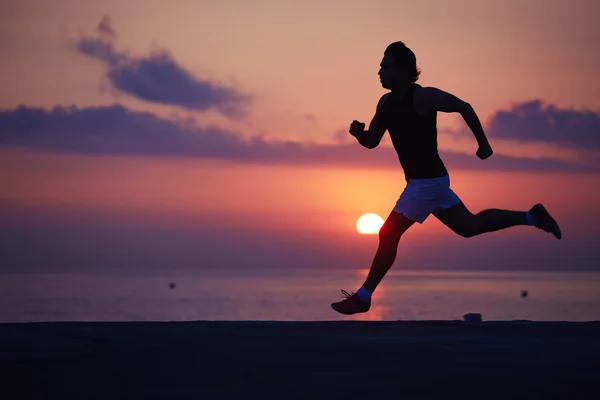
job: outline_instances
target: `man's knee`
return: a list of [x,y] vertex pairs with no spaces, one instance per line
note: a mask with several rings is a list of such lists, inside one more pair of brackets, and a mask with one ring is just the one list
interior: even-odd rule
[[452,207],[441,211],[436,214],[436,215],[442,222],[458,235],[466,238],[470,238],[480,234],[483,230],[484,219],[481,214],[472,214],[462,202]]
[[392,245],[398,243],[401,237],[405,230],[395,226],[391,224],[384,224],[381,228],[379,232],[379,239],[380,243],[387,243]]
[[476,230],[472,228],[464,228],[457,232],[459,235],[465,238],[471,238],[477,235]]
[[455,231],[461,236],[465,238],[471,238],[478,235],[481,230],[479,224],[478,218],[471,218],[466,221],[459,227]]
[[402,213],[392,212],[388,217],[383,225],[379,231],[379,240],[381,244],[397,245],[403,233],[412,226],[414,222],[403,215]]

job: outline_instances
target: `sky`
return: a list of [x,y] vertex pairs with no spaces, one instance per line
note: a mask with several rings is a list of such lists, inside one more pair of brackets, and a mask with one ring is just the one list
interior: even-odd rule
[[207,268],[368,268],[377,247],[377,235],[359,235],[354,224],[365,212],[388,216],[406,182],[388,136],[375,150],[363,149],[347,132],[353,119],[369,123],[383,90],[376,75],[386,46],[400,39],[416,53],[421,85],[440,88],[473,105],[496,153],[485,162],[476,158],[476,141],[459,114],[438,115],[438,141],[441,156],[450,170],[452,187],[473,213],[488,208],[526,210],[540,201],[556,217],[564,234],[561,241],[532,227],[517,227],[468,239],[456,236],[433,217],[410,229],[401,240],[395,269],[468,269],[599,270],[600,192],[593,187],[600,183],[600,30],[595,23],[600,7],[596,1],[369,1],[289,1],[261,0],[183,1],[57,1],[25,0],[0,3],[0,200],[0,272],[193,270]]

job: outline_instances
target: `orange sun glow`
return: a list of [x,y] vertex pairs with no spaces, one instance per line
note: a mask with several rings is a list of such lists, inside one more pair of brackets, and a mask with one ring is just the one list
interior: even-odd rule
[[385,221],[379,215],[372,213],[368,213],[363,215],[357,220],[356,225],[357,231],[362,234],[377,234]]

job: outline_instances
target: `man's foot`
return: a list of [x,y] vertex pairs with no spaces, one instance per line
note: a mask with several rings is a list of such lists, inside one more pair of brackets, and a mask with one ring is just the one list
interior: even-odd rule
[[536,219],[536,228],[540,229],[546,232],[552,233],[556,238],[561,239],[562,237],[561,231],[556,221],[555,220],[544,207],[542,204],[537,204],[529,211]]
[[371,305],[371,301],[366,302],[361,300],[358,295],[354,293],[351,294],[342,289],[342,293],[346,298],[345,300],[331,304],[331,307],[336,311],[342,314],[349,315],[357,313],[363,313],[369,311]]

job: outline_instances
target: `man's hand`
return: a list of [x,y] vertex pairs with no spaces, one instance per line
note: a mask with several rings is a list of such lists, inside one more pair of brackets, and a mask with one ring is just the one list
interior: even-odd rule
[[357,137],[363,133],[364,132],[365,124],[358,121],[354,120],[351,125],[349,131],[352,136]]
[[487,142],[480,143],[477,151],[476,154],[481,160],[484,160],[490,157],[493,153],[493,151],[489,143],[486,141]]

